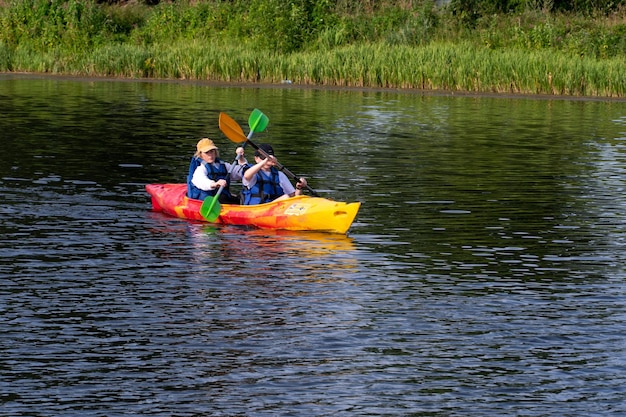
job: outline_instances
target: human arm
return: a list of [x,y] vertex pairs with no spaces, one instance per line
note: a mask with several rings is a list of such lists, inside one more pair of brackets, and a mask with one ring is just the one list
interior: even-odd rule
[[252,181],[253,178],[255,178],[256,174],[268,164],[271,164],[271,162],[278,162],[274,156],[269,156],[269,158],[264,159],[257,163],[249,167],[243,175],[244,185],[248,182]]
[[237,157],[236,158],[237,164],[225,163],[227,169],[230,174],[231,180],[237,181],[242,180],[243,176],[243,172],[244,168],[248,165],[248,161],[246,159],[244,155],[244,148],[239,146],[236,150]]
[[287,196],[291,197],[303,194],[302,193],[302,188],[306,188],[307,182],[305,178],[301,177],[296,184],[295,188],[291,183],[287,176],[281,171],[279,174],[280,183],[281,187]]
[[296,184],[296,188],[295,195],[302,195],[302,189],[307,187],[307,182],[306,178],[302,177],[301,176]]
[[226,186],[226,181],[222,179],[217,181],[211,180],[208,176],[207,170],[205,166],[201,163],[195,170],[192,177],[192,183],[198,188],[205,191],[214,190],[221,186]]
[[284,194],[280,197],[275,200],[283,200],[295,196],[303,194],[301,188],[306,186],[307,183],[305,178],[300,178],[294,189],[294,187],[287,176],[281,171],[278,175],[279,175],[279,179],[280,185],[283,190]]

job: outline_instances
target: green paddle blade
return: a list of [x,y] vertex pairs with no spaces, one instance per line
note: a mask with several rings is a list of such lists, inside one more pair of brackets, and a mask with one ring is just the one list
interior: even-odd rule
[[220,214],[221,210],[221,205],[218,200],[221,188],[216,195],[212,197],[208,197],[204,200],[200,209],[200,214],[208,221],[213,223],[217,220]]
[[260,132],[264,131],[267,126],[269,122],[269,118],[258,109],[255,108],[250,115],[248,121],[250,128],[251,132]]

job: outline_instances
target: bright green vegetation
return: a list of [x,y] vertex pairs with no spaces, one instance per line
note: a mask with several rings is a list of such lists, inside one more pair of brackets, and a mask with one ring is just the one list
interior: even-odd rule
[[489,3],[479,0],[455,0],[446,7],[438,7],[428,0],[253,0],[165,2],[152,6],[138,2],[110,5],[87,0],[0,0],[0,71],[29,72],[98,76],[191,79],[236,82],[278,83],[285,79],[300,84],[431,89],[457,91],[626,97],[626,8],[623,3],[543,2],[526,1]]

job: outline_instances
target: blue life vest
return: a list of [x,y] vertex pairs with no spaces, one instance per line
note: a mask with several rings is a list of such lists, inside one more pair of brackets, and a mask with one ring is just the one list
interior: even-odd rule
[[256,183],[251,188],[245,187],[242,191],[242,200],[244,205],[255,205],[269,202],[283,195],[284,191],[280,185],[279,172],[275,167],[271,167],[269,174],[261,170],[256,174]]
[[226,167],[223,161],[219,159],[214,160],[217,165],[217,167],[212,164],[208,164],[200,158],[195,156],[191,159],[187,181],[187,197],[194,199],[203,200],[207,197],[214,196],[219,188],[212,190],[202,190],[195,186],[192,182],[193,175],[197,167],[203,164],[208,173],[208,178],[214,181],[221,179],[225,179],[228,183],[221,194],[231,199],[232,196],[229,191],[230,180],[230,176]]

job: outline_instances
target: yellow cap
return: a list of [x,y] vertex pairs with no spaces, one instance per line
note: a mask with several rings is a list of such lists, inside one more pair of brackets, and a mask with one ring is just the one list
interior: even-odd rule
[[202,138],[197,144],[197,148],[198,152],[207,152],[211,150],[215,149],[217,150],[218,148],[214,143],[213,141],[207,138]]

